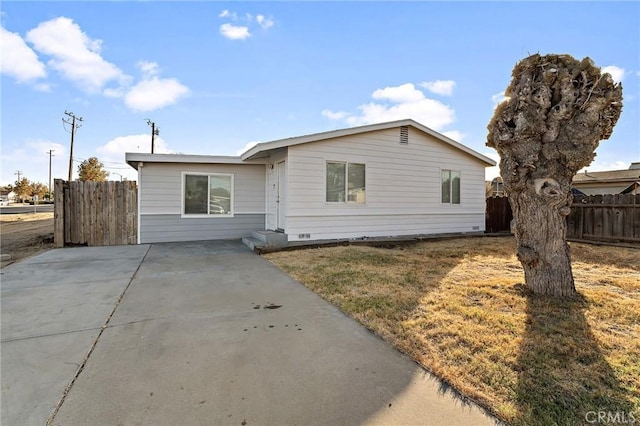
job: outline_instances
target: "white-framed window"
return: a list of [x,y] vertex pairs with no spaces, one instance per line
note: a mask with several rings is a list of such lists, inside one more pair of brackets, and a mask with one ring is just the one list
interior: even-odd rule
[[233,196],[233,174],[183,172],[182,216],[189,216],[212,217],[228,217],[233,216],[233,207],[234,203]]
[[441,202],[447,204],[460,204],[461,199],[460,190],[461,185],[460,184],[461,181],[460,176],[460,171],[448,170],[442,169],[441,172],[441,181],[442,185],[441,198]]
[[327,161],[326,166],[326,203],[354,203],[361,204],[366,202],[366,168],[365,164],[355,163]]

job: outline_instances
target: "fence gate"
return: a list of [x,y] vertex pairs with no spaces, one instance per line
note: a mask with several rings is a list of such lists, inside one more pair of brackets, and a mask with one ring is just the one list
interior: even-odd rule
[[498,197],[490,197],[486,199],[486,205],[485,226],[486,232],[490,233],[505,232],[510,232],[510,224],[513,218],[511,208],[507,196],[500,196]]
[[57,248],[69,245],[103,246],[133,244],[137,244],[137,189],[135,181],[84,182],[55,179],[54,231],[54,243]]

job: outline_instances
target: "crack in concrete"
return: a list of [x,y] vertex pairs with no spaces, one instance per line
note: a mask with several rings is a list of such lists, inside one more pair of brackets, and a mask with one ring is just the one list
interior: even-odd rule
[[125,294],[132,283],[150,251],[151,245],[149,245],[142,259],[130,279],[127,285],[120,295],[112,311],[106,320],[104,324],[100,327],[100,331],[94,340],[72,379],[65,389],[60,400],[47,420],[46,426],[52,426],[56,416],[80,374],[81,374],[88,360],[91,355],[104,331],[108,326],[110,322],[121,302]]
[[92,327],[90,328],[78,329],[46,334],[38,335],[23,337],[13,338],[2,340],[0,340],[0,343],[7,343],[27,340],[45,337],[49,337],[62,335],[80,332],[98,330],[102,327]]

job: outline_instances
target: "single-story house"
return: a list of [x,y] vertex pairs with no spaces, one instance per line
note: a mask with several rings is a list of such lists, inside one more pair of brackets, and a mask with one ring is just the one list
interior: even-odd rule
[[587,195],[624,194],[630,193],[635,194],[640,193],[640,162],[633,162],[627,170],[617,170],[593,172],[586,171],[577,173],[574,177],[572,183],[573,188]]
[[16,196],[15,192],[14,191],[4,190],[0,190],[0,204],[4,205],[7,204],[15,202]]
[[138,171],[138,243],[239,238],[258,230],[278,231],[286,236],[287,241],[367,238],[484,231],[485,224],[485,167],[496,165],[493,160],[415,121],[407,119],[258,143],[238,157],[198,155],[126,153],[126,162]]

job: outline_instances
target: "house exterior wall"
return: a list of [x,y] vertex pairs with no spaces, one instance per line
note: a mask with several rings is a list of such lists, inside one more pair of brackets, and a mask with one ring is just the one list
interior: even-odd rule
[[[393,128],[289,147],[287,156],[289,179],[286,233],[291,241],[310,239],[333,239],[483,231],[485,227],[485,197],[484,178],[485,166],[483,162],[416,129],[409,127],[409,144],[400,144],[400,128]],[[326,202],[326,161],[362,163],[366,165],[366,202],[362,204],[334,204]],[[441,173],[443,169],[461,171],[461,204],[441,204]]]
[[[144,243],[238,238],[251,233],[252,230],[263,230],[265,225],[265,164],[196,164],[174,163],[150,163],[146,162],[139,172],[139,224],[140,234],[139,243]],[[182,178],[183,172],[233,174],[233,217],[217,217],[213,215],[205,217],[183,217],[182,212],[183,183]]]
[[623,191],[633,183],[633,180],[628,182],[596,182],[592,183],[588,182],[574,182],[572,186],[587,195],[595,195],[618,194]]

